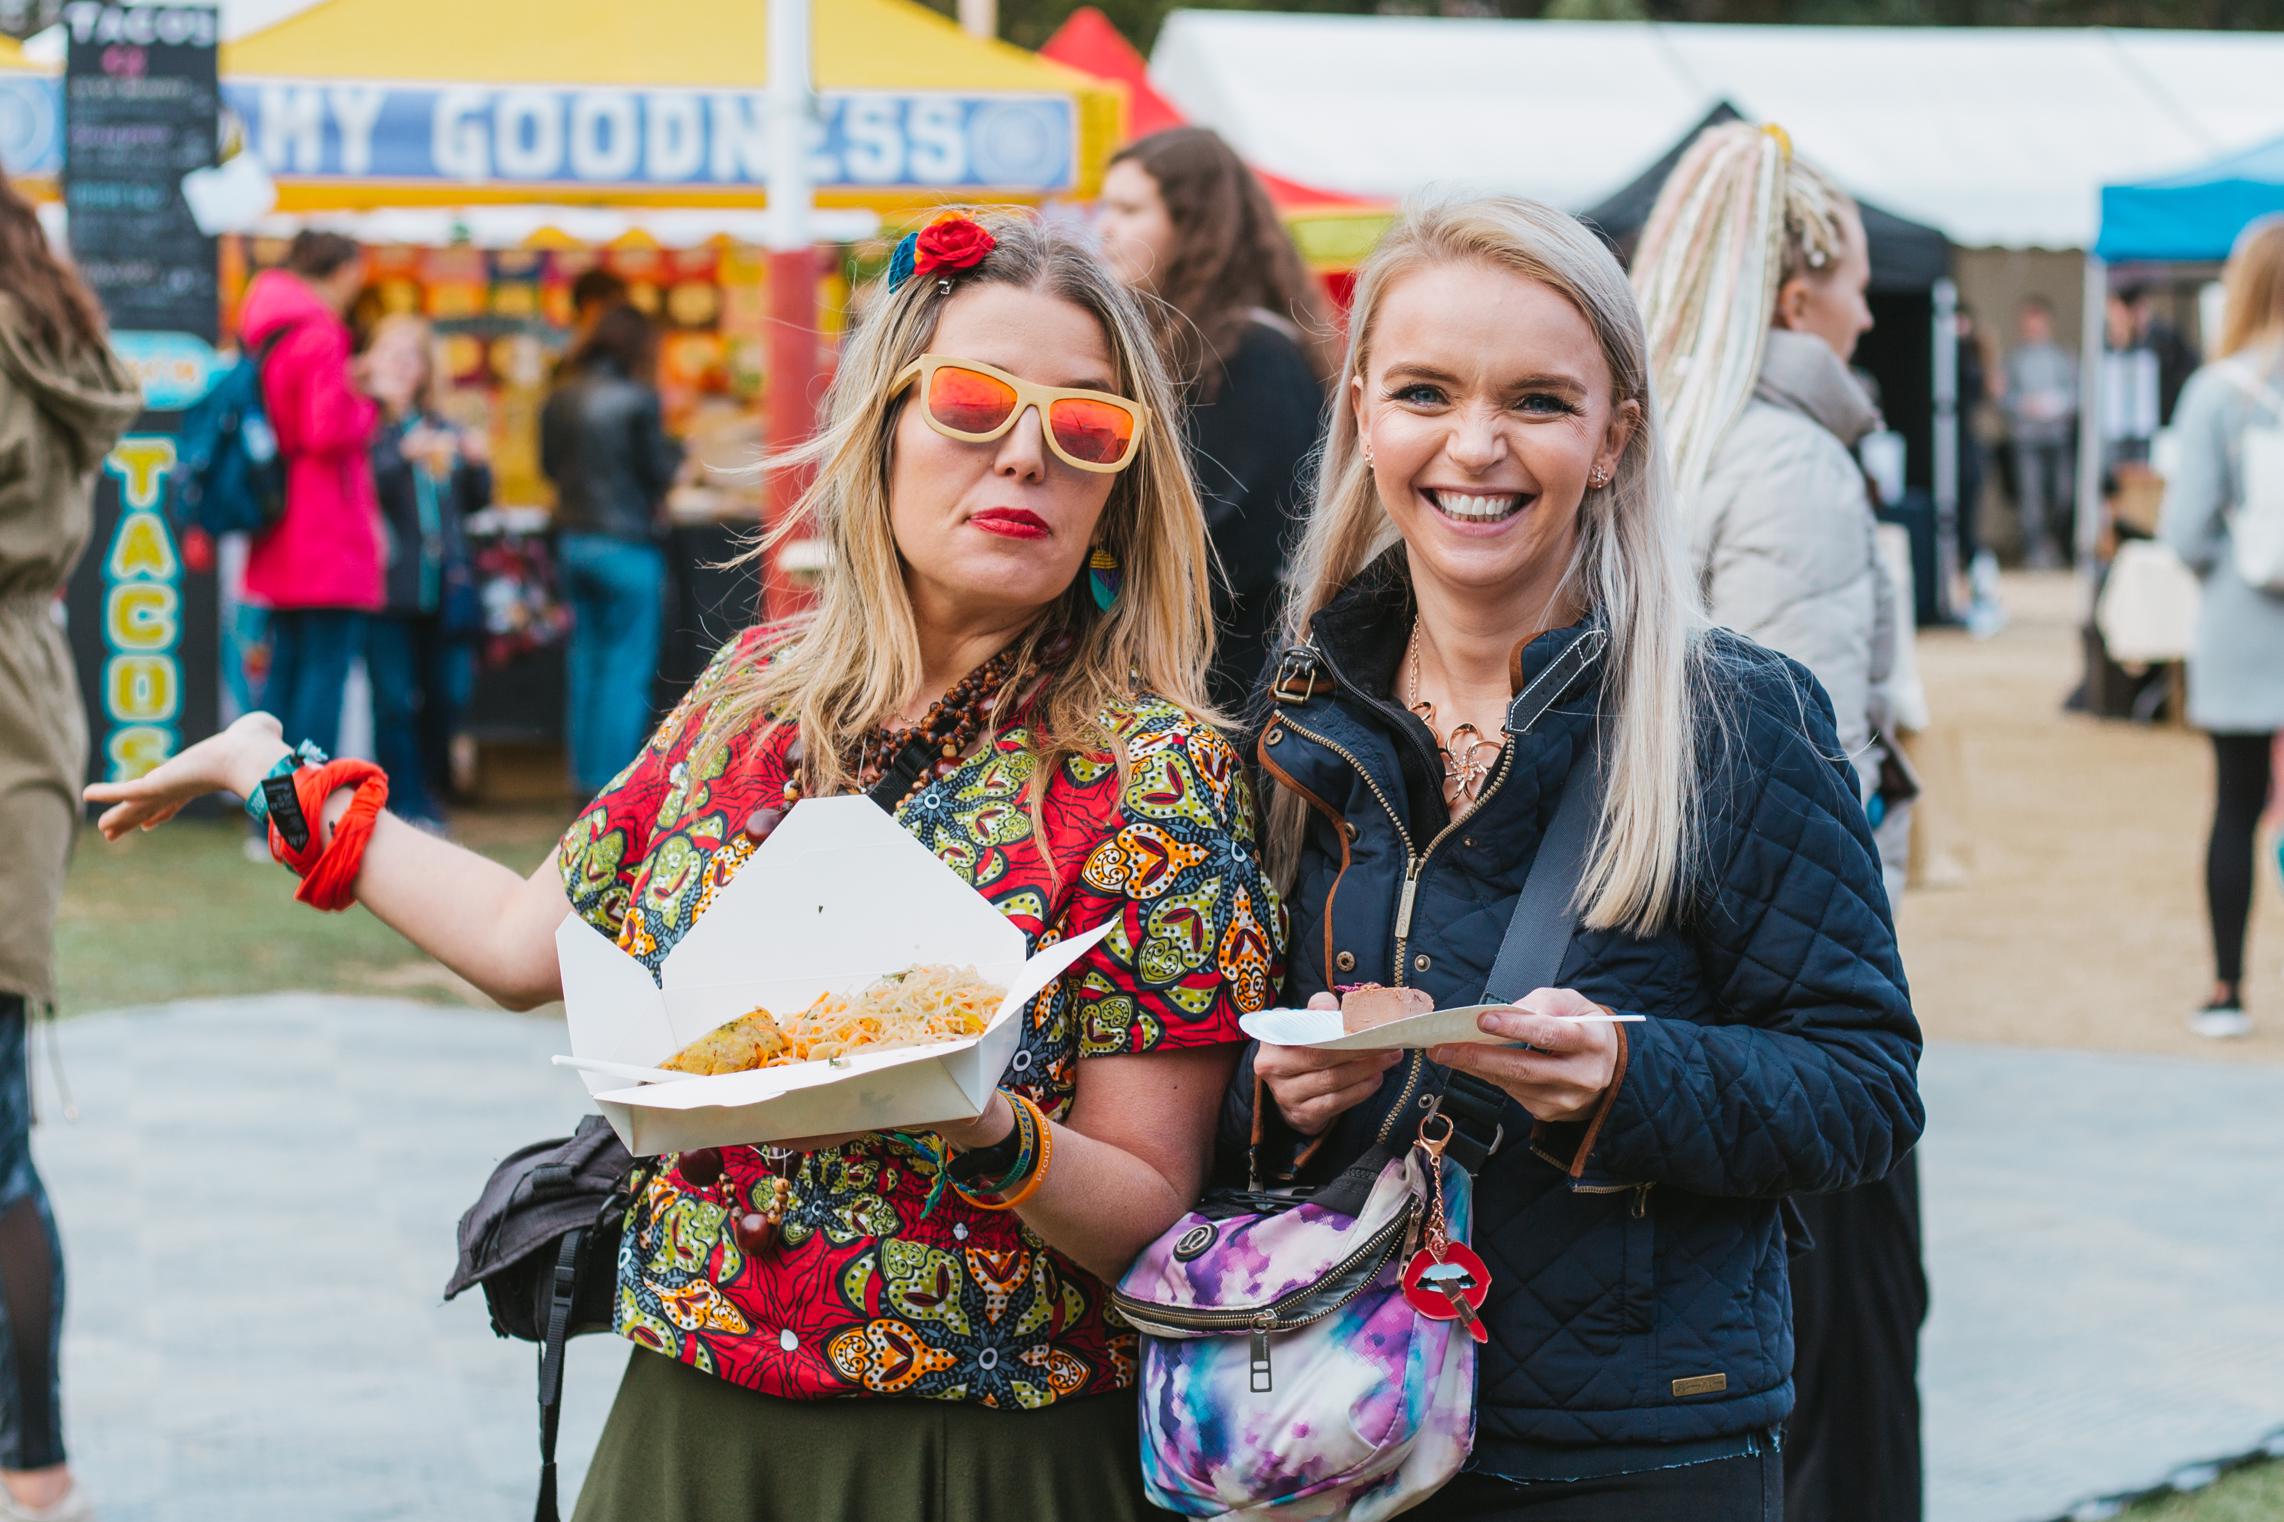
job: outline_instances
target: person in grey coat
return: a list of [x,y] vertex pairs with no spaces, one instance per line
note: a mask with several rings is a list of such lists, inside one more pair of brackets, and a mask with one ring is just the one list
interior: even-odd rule
[[2277,398],[2284,397],[2284,216],[2253,224],[2240,239],[2224,276],[2226,298],[2217,358],[2191,376],[2172,421],[2179,449],[2161,512],[2160,536],[2201,579],[2203,593],[2188,668],[2188,719],[2211,735],[2216,761],[2216,805],[2207,851],[2206,882],[2216,979],[2208,1002],[2191,1016],[2191,1028],[2210,1037],[2244,1036],[2251,1028],[2242,997],[2243,962],[2252,895],[2256,833],[2273,785],[2275,740],[2284,727],[2284,592],[2248,582],[2233,553],[2232,520],[2244,505],[2243,444],[2248,429],[2284,427]]
[[2062,562],[2056,544],[2069,538],[2067,526],[2075,492],[2074,443],[2078,409],[2078,358],[2054,340],[2054,309],[2043,297],[2032,296],[2018,310],[2018,344],[2006,357],[2003,401],[2016,468],[2016,485],[2024,561],[2031,569],[2051,569]]
[[[1859,209],[1831,179],[1795,155],[1782,130],[1736,122],[1702,132],[1668,179],[1646,225],[1632,277],[1643,306],[1679,504],[1711,620],[1804,663],[1830,696],[1837,733],[1873,825],[1902,824],[1878,789],[1885,692],[1900,634],[1895,596],[1875,550],[1876,519],[1853,446],[1879,419],[1846,364],[1869,327],[1869,247]],[[1838,1193],[1795,1197],[1789,1278],[1794,1311],[1796,1404],[1784,1438],[1784,1515],[1793,1522],[1919,1522],[1924,1510],[1916,1356],[1927,1303],[1915,1162],[1907,1155],[1888,1173]]]

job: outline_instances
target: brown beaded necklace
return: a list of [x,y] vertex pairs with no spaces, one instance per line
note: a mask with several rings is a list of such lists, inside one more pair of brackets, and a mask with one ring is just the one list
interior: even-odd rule
[[868,791],[879,783],[909,745],[922,740],[937,752],[931,770],[921,775],[940,777],[951,773],[996,716],[999,704],[1015,670],[1014,651],[1004,650],[954,684],[914,725],[872,728],[860,741],[855,766],[860,786]]

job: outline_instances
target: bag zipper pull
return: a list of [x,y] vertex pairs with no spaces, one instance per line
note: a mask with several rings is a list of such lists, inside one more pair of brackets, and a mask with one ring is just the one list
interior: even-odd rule
[[1269,1335],[1275,1324],[1274,1312],[1264,1311],[1255,1316],[1250,1339],[1250,1393],[1268,1393],[1272,1388],[1272,1377]]

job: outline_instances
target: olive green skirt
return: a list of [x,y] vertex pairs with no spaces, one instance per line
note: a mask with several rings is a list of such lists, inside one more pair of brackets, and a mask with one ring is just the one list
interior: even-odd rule
[[572,1522],[903,1522],[1121,1522],[1174,1516],[1148,1504],[1140,1479],[1136,1398],[1131,1392],[1069,1400],[1038,1411],[1004,1411],[953,1401],[882,1398],[788,1401],[750,1391],[647,1350],[634,1349],[577,1504]]

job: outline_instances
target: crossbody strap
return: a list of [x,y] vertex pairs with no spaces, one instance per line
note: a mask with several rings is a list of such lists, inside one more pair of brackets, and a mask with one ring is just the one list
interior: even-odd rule
[[577,1278],[581,1255],[590,1234],[585,1227],[568,1232],[561,1241],[550,1283],[549,1299],[539,1355],[539,1397],[541,1474],[533,1522],[559,1522],[556,1452],[565,1351],[576,1303]]
[[939,748],[924,738],[916,738],[906,744],[885,770],[880,780],[867,793],[876,804],[893,817],[898,807],[939,755]]

